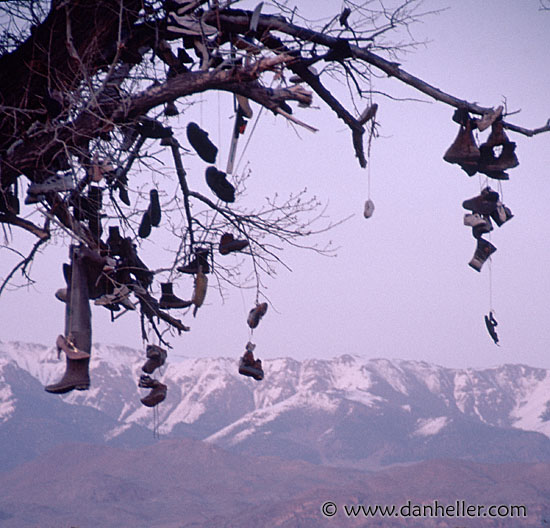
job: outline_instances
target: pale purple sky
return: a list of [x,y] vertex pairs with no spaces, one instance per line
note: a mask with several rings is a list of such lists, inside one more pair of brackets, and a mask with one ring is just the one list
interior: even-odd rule
[[[395,357],[433,362],[447,366],[474,367],[520,362],[550,368],[547,354],[550,342],[550,248],[548,236],[550,222],[549,133],[530,138],[511,133],[521,165],[510,171],[510,180],[502,184],[502,200],[513,212],[515,218],[491,233],[490,241],[498,247],[491,264],[493,301],[502,346],[494,346],[484,326],[483,315],[489,311],[490,265],[478,273],[467,266],[476,246],[470,229],[463,225],[462,201],[478,194],[485,182],[476,175],[470,179],[455,165],[449,165],[441,158],[458,131],[451,119],[453,108],[430,100],[394,79],[376,80],[374,88],[402,97],[420,98],[426,102],[396,102],[377,95],[380,137],[373,142],[371,164],[371,197],[377,209],[368,221],[362,215],[367,192],[367,171],[360,169],[355,159],[348,130],[319,100],[313,100],[321,109],[296,109],[295,115],[321,130],[315,134],[300,129],[299,138],[283,119],[264,112],[246,153],[252,172],[244,201],[253,206],[277,191],[282,195],[307,187],[309,193],[328,203],[328,213],[334,221],[354,214],[350,220],[313,242],[331,240],[339,249],[335,258],[324,258],[312,252],[288,248],[281,254],[293,272],[280,268],[277,279],[267,281],[270,308],[252,337],[259,357],[327,358],[349,352],[367,357]],[[528,128],[542,127],[550,116],[548,52],[550,12],[539,12],[539,1],[514,2],[465,0],[450,2],[426,1],[423,10],[450,7],[413,28],[415,38],[431,42],[401,59],[403,69],[456,96],[486,106],[499,106],[505,99],[509,110],[522,110],[509,120]],[[7,292],[0,297],[0,339],[29,341],[53,345],[64,324],[64,306],[52,296],[63,284],[61,265],[68,255],[62,239],[37,258],[32,270],[36,286]],[[170,357],[240,356],[250,335],[245,319],[256,298],[253,290],[228,290],[224,303],[212,286],[195,320],[190,313],[183,318],[193,331],[170,340],[174,347]],[[112,325],[104,308],[93,308],[93,341],[142,347],[138,315],[129,313]],[[202,113],[202,123],[219,147],[222,171],[227,157],[231,120],[231,97],[211,98]],[[162,266],[158,256],[170,242],[155,230],[139,252],[151,267]],[[203,163],[189,156],[184,160],[192,186],[206,193]],[[307,1],[299,2],[304,14],[318,17],[321,4],[325,13],[338,13],[341,3]],[[192,278],[184,277],[174,285],[176,294],[188,298],[192,289]],[[3,251],[0,263],[0,276],[4,277],[15,259]],[[192,115],[179,121],[181,143],[185,143],[184,127]],[[347,107],[353,109],[344,88],[339,94]],[[488,183],[498,190],[498,181]],[[193,120],[201,118],[195,109]]]

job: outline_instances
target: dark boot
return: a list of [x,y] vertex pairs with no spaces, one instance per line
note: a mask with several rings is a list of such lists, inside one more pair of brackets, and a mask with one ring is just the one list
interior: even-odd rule
[[480,195],[464,201],[463,204],[463,208],[482,215],[490,215],[497,207],[497,203],[499,200],[499,194],[491,189],[490,187],[485,187],[482,191]]
[[160,367],[165,363],[167,356],[167,351],[158,346],[154,345],[148,345],[146,351],[146,356],[148,359],[144,365],[142,366],[142,370],[148,374],[154,373],[154,370]]
[[186,308],[192,305],[192,301],[185,301],[179,298],[173,294],[173,283],[162,283],[161,286],[162,295],[159,302],[160,309],[171,309]]
[[224,233],[221,237],[219,245],[219,250],[220,254],[225,255],[235,252],[241,251],[249,245],[249,241],[242,239],[235,239],[233,235],[229,233]]
[[208,257],[210,253],[210,250],[205,248],[200,248],[195,251],[195,257],[190,261],[188,265],[179,267],[176,269],[182,273],[192,274],[196,274],[200,265],[202,272],[206,274],[210,273],[210,267],[208,261]]
[[469,118],[466,122],[465,126],[461,126],[456,139],[446,152],[443,158],[446,162],[459,164],[476,162],[480,158],[480,153],[475,143],[475,140],[472,131]]
[[148,407],[153,407],[157,405],[162,402],[166,398],[167,392],[167,386],[163,384],[157,380],[153,380],[153,386],[151,392],[146,396],[140,400],[142,404]]
[[494,220],[498,227],[500,227],[514,216],[509,208],[505,206],[498,200],[496,209],[492,212],[490,216]]
[[112,255],[116,255],[120,256],[120,252],[122,240],[119,230],[119,226],[109,226],[109,236],[107,240],[107,245],[109,249],[109,253]]
[[247,322],[248,326],[252,329],[256,328],[258,325],[260,320],[265,314],[267,312],[268,304],[264,302],[259,304],[253,309],[249,313],[249,317],[248,315]]
[[138,231],[138,236],[141,238],[146,238],[151,234],[152,225],[149,208],[148,210],[144,212]]
[[59,382],[46,386],[45,390],[50,393],[57,394],[61,394],[66,393],[74,389],[79,390],[87,390],[90,384],[89,371],[89,359],[73,360],[67,357],[66,362],[66,370],[63,376]]

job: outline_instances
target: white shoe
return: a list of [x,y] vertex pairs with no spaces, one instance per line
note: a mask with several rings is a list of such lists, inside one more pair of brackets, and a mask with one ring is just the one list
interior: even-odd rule
[[464,215],[464,225],[467,226],[471,227],[475,227],[486,224],[486,221],[480,214],[476,213],[470,214],[468,213]]
[[44,182],[40,183],[33,182],[29,187],[27,191],[29,195],[37,195],[44,194],[48,192],[61,192],[73,190],[75,188],[73,180],[71,175],[67,173],[60,174],[55,174],[46,179]]
[[375,209],[374,202],[373,204],[372,200],[368,199],[365,203],[364,210],[364,216],[366,219],[371,218],[373,214]]

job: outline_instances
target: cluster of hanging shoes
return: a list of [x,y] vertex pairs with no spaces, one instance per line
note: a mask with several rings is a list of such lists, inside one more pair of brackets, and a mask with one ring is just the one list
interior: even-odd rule
[[146,355],[147,359],[142,368],[143,373],[140,377],[138,383],[138,387],[150,390],[149,394],[140,399],[141,403],[145,406],[149,407],[153,407],[165,400],[167,393],[167,386],[159,381],[149,376],[157,369],[164,365],[167,357],[167,351],[156,345],[148,345],[146,349]]
[[[454,164],[458,164],[470,177],[479,172],[490,178],[498,180],[508,180],[509,176],[505,171],[518,166],[519,162],[515,154],[516,144],[510,141],[505,133],[502,118],[503,107],[499,105],[497,109],[486,114],[481,119],[473,120],[465,109],[457,109],[453,116],[453,120],[458,123],[460,128],[457,136],[452,144],[443,156],[444,161]],[[500,200],[499,194],[488,186],[482,190],[480,195],[463,202],[463,207],[472,212],[464,216],[464,225],[472,227],[473,236],[477,241],[475,253],[468,265],[479,272],[485,261],[498,249],[492,244],[481,236],[493,230],[492,219],[499,227],[513,217],[511,211]],[[474,128],[483,131],[490,126],[491,131],[486,141],[478,147],[473,134]]]
[[[250,377],[258,381],[263,380],[264,374],[261,360],[254,358],[253,352],[256,346],[256,345],[249,341],[245,348],[245,354],[240,358],[238,372],[242,375]],[[252,330],[258,327],[260,321],[266,313],[268,308],[267,303],[263,302],[264,303],[259,303],[252,309],[251,309],[247,318],[247,323],[250,329]]]
[[[484,114],[480,119],[472,119],[465,109],[456,110],[452,119],[459,124],[460,129],[453,143],[445,153],[442,159],[453,164],[457,164],[470,176],[479,173],[496,180],[509,180],[507,171],[518,166],[519,162],[515,153],[516,144],[509,139],[505,132],[502,118],[503,106]],[[498,248],[482,236],[493,231],[493,221],[499,228],[514,216],[511,211],[501,200],[499,194],[486,184],[479,195],[464,201],[463,208],[470,212],[464,215],[464,225],[472,228],[472,234],[477,242],[474,254],[469,263],[470,267],[479,272],[484,264]],[[485,324],[491,338],[498,346],[499,339],[496,330],[497,322],[491,309],[488,315],[484,315]],[[491,126],[491,130],[487,140],[478,147],[473,132],[474,128],[482,132]]]

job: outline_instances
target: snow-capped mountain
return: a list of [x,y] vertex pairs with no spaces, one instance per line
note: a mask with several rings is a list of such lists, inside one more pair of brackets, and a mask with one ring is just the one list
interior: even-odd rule
[[[168,385],[168,397],[158,408],[159,431],[162,435],[195,437],[237,451],[299,459],[322,464],[370,468],[436,458],[465,458],[482,462],[521,461],[550,461],[550,376],[548,370],[520,365],[508,365],[487,369],[451,369],[418,361],[367,359],[345,355],[334,359],[297,361],[287,358],[264,360],[265,379],[260,383],[237,374],[237,358],[186,359],[169,363],[155,376]],[[0,433],[18,423],[18,414],[35,399],[43,405],[65,405],[78,414],[83,407],[97,412],[103,419],[100,436],[106,441],[129,438],[138,431],[154,427],[155,416],[152,410],[141,405],[139,399],[147,392],[137,387],[145,352],[117,346],[94,345],[92,353],[91,386],[89,391],[74,391],[64,396],[47,395],[41,386],[58,380],[64,372],[64,359],[58,360],[56,350],[38,345],[0,342]],[[45,407],[41,417],[48,417]]]

